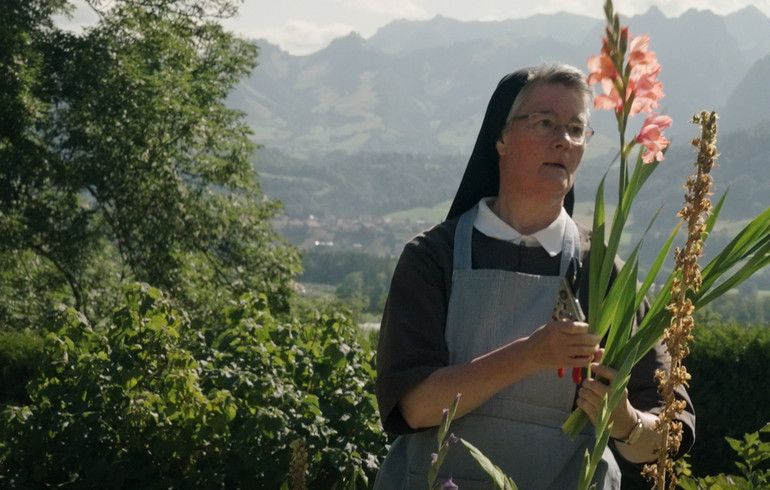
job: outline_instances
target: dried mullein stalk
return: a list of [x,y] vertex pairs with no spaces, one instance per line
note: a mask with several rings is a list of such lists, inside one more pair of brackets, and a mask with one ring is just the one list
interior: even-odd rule
[[290,465],[291,489],[294,490],[306,490],[306,476],[308,464],[307,462],[308,458],[306,446],[306,442],[302,439],[298,439],[291,442],[290,446],[292,450],[292,455]]
[[676,250],[676,262],[670,303],[667,307],[672,314],[671,324],[665,331],[663,341],[670,358],[669,372],[659,370],[656,374],[659,384],[659,390],[665,402],[665,406],[655,427],[661,436],[661,446],[658,450],[658,459],[656,463],[646,466],[644,472],[649,478],[655,480],[657,489],[664,490],[668,481],[670,490],[676,488],[677,482],[673,458],[678,453],[682,437],[682,424],[676,418],[685,408],[685,402],[676,398],[675,391],[681,384],[686,386],[690,376],[682,361],[689,353],[688,343],[693,340],[692,334],[694,306],[687,297],[688,291],[697,291],[702,283],[698,259],[702,257],[703,243],[706,231],[705,221],[711,213],[712,208],[710,197],[714,182],[710,174],[717,156],[716,144],[717,114],[703,112],[693,117],[692,122],[701,126],[701,138],[693,138],[692,145],[698,148],[697,173],[688,179],[684,206],[678,215],[687,226],[688,234],[684,248]]

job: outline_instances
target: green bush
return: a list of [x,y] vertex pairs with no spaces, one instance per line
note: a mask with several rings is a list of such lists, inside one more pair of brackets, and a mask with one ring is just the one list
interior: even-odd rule
[[[738,440],[764,426],[770,419],[770,377],[767,370],[770,365],[770,328],[761,326],[745,327],[735,324],[724,325],[719,317],[710,312],[700,312],[697,319],[694,340],[690,345],[691,352],[683,361],[692,376],[689,389],[696,413],[696,442],[683,465],[691,479],[705,475],[736,473],[736,460],[740,461],[731,439]],[[642,467],[619,461],[624,473],[623,490],[642,490],[650,488],[651,482],[640,475]],[[770,462],[764,461],[761,468],[770,469]],[[738,488],[727,486],[721,488]],[[705,479],[699,483],[705,484]],[[720,488],[709,486],[705,488]]]
[[0,418],[0,486],[19,488],[61,486],[93,488],[278,488],[288,475],[291,442],[305,440],[310,458],[308,481],[313,488],[350,487],[371,477],[378,467],[377,455],[385,445],[379,429],[372,391],[372,353],[355,343],[356,328],[343,315],[318,315],[309,321],[280,322],[271,315],[264,297],[245,297],[226,311],[219,336],[209,346],[203,333],[195,331],[184,313],[173,309],[157,289],[136,285],[127,288],[124,304],[103,327],[93,327],[73,309],[63,307],[48,329],[39,370],[28,385],[29,404],[5,404]]
[[203,393],[200,384],[201,367],[185,344],[189,342],[186,316],[172,309],[156,289],[134,286],[127,290],[123,307],[116,311],[109,326],[103,329],[93,329],[81,314],[70,308],[62,308],[49,327],[52,332],[47,336],[39,372],[30,382],[28,392],[32,403],[24,406],[7,405],[0,420],[2,481],[5,486],[28,488],[71,484],[76,487],[175,486],[184,481],[209,481],[218,475],[201,475],[199,463],[212,452],[202,451],[204,441],[215,451],[223,446],[224,428],[234,402],[222,393]]
[[746,490],[765,489],[770,487],[770,442],[767,437],[761,438],[766,434],[770,434],[770,423],[759,430],[750,434],[744,435],[743,440],[739,440],[731,438],[726,438],[737,457],[734,470],[738,470],[739,475],[722,473],[718,475],[694,478],[690,469],[686,464],[679,485],[686,490],[715,489],[727,489]]
[[347,488],[372,479],[379,466],[378,456],[383,451],[386,441],[379,424],[373,387],[373,350],[362,347],[358,340],[358,329],[343,314],[319,314],[307,320],[281,323],[269,316],[263,297],[243,299],[226,312],[228,328],[213,342],[214,360],[206,377],[214,387],[233,393],[239,404],[239,413],[232,427],[245,438],[238,449],[244,459],[251,458],[258,482],[266,488],[277,489],[286,475],[291,454],[291,443],[299,439],[304,440],[309,454],[310,488]]
[[696,442],[690,455],[694,475],[711,474],[734,471],[735,454],[725,437],[742,438],[744,434],[752,433],[770,421],[770,377],[767,370],[770,365],[770,327],[745,327],[734,325],[708,325],[696,327],[690,355],[684,360],[692,377],[689,390],[696,410]]
[[26,384],[36,371],[43,348],[43,339],[38,333],[27,330],[18,331],[14,330],[0,330],[0,404],[12,402],[21,403],[28,403],[29,399],[26,392]]

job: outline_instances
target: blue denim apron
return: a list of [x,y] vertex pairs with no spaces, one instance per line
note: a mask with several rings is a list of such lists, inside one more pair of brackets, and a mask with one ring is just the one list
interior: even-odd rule
[[[576,388],[570,376],[559,378],[554,369],[539,371],[504,389],[470,413],[453,421],[449,431],[473,444],[523,490],[538,489],[564,490],[576,487],[585,452],[594,446],[593,426],[589,426],[573,441],[560,428],[572,411]],[[531,333],[551,319],[560,281],[572,259],[579,257],[579,236],[576,224],[570,219],[564,236],[560,276],[542,276],[498,270],[471,269],[471,238],[477,208],[473,207],[460,218],[455,234],[453,279],[445,333],[451,364],[464,363]],[[431,454],[437,451],[437,430],[433,428],[419,433],[399,436],[394,442],[378,474],[374,489],[428,489],[427,475]],[[490,489],[495,487],[464,446],[458,444],[450,449],[440,471],[442,478],[450,477],[463,490]],[[594,478],[598,489],[620,489],[620,471],[610,450],[606,449]]]

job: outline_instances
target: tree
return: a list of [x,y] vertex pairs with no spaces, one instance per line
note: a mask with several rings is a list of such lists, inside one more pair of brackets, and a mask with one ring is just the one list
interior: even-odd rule
[[[49,274],[51,262],[40,263],[39,258],[47,252],[38,248],[32,252],[37,243],[31,238],[39,232],[31,225],[26,227],[21,223],[33,221],[33,216],[39,216],[46,201],[50,203],[59,197],[50,193],[36,199],[31,196],[41,187],[52,187],[44,182],[53,177],[39,164],[56,158],[40,137],[47,123],[46,85],[44,79],[44,57],[41,49],[54,30],[50,15],[63,10],[65,0],[10,0],[0,4],[0,16],[4,24],[0,32],[0,123],[0,237],[0,293],[3,299],[0,303],[0,314],[5,323],[13,323],[17,316],[25,316],[29,308],[34,309],[39,297],[32,292],[41,280],[49,291],[57,290],[65,278],[64,274]],[[31,278],[14,272],[30,263],[39,272]]]
[[[0,58],[3,83],[11,88],[0,97],[9,101],[0,132],[0,231],[9,238],[0,249],[1,277],[27,283],[44,282],[46,294],[35,291],[41,309],[63,300],[91,317],[100,315],[100,293],[113,292],[104,303],[112,305],[122,283],[138,280],[162,288],[190,311],[204,314],[246,291],[257,290],[267,295],[274,309],[281,311],[290,295],[291,278],[298,271],[299,257],[272,229],[268,220],[278,212],[279,205],[263,197],[250,161],[255,150],[241,112],[226,107],[225,98],[237,82],[256,65],[256,47],[223,30],[218,19],[234,14],[240,2],[231,0],[116,0],[103,7],[100,0],[89,0],[89,4],[99,15],[99,22],[78,35],[54,27],[49,16],[67,6],[63,0],[11,0],[2,6],[9,29],[3,32],[8,50]],[[0,308],[4,320],[11,323],[30,302],[22,296]]]

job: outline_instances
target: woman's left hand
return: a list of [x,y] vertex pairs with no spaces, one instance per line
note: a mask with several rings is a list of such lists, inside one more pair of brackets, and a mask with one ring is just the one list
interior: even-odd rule
[[[603,397],[609,394],[610,386],[606,383],[595,378],[585,379],[578,392],[577,405],[587,414],[594,425],[598,417]],[[610,418],[614,422],[611,434],[613,438],[624,438],[630,433],[637,421],[636,412],[628,400],[628,391],[624,390],[621,398]],[[617,375],[617,370],[592,361],[591,366],[592,373],[613,383]]]

